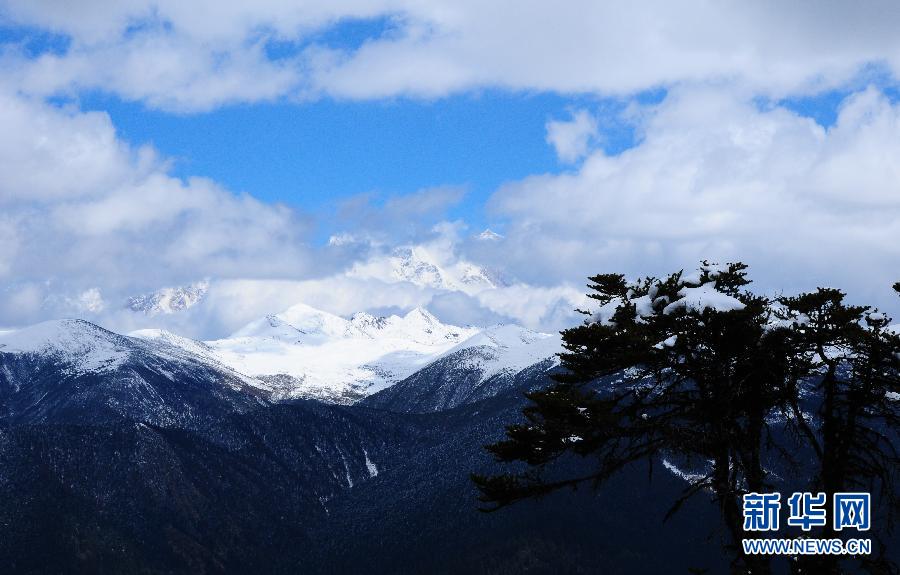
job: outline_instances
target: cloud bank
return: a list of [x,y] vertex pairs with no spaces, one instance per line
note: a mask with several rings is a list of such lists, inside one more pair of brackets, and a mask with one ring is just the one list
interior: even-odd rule
[[492,211],[509,222],[502,250],[493,257],[507,261],[519,276],[534,284],[602,271],[622,271],[635,275],[661,273],[683,266],[691,269],[702,258],[724,261],[742,260],[752,265],[753,276],[764,289],[807,290],[826,283],[836,283],[862,299],[895,308],[889,288],[900,267],[900,108],[874,88],[849,96],[840,109],[836,124],[827,130],[810,119],[780,107],[766,109],[731,89],[678,89],[643,117],[640,144],[614,157],[595,150],[575,172],[539,175],[505,185],[491,200]]
[[[46,95],[100,89],[159,108],[183,111],[207,110],[223,104],[264,101],[283,97],[301,99],[328,96],[357,99],[409,96],[431,98],[482,88],[616,94],[626,95],[651,88],[701,82],[728,83],[773,96],[815,91],[846,84],[868,66],[880,66],[896,77],[900,64],[900,6],[887,0],[867,2],[682,2],[675,4],[661,0],[636,3],[572,1],[550,5],[538,1],[485,3],[472,0],[371,0],[291,2],[270,0],[249,3],[232,0],[183,3],[175,0],[95,1],[74,3],[33,0],[5,0],[0,13],[7,23],[35,27],[59,36],[34,59],[25,44],[8,46],[2,59],[6,77],[28,93]],[[328,32],[356,23],[369,25],[356,42],[337,41]]]
[[[121,329],[165,321],[194,335],[221,335],[248,319],[303,301],[337,313],[429,305],[457,323],[513,320],[550,330],[569,323],[585,276],[606,270],[638,275],[693,267],[701,258],[747,261],[761,289],[795,291],[826,283],[847,288],[859,300],[897,310],[890,288],[900,269],[900,111],[895,94],[900,63],[900,6],[893,2],[723,2],[565,3],[372,0],[337,2],[127,0],[78,2],[7,0],[0,2],[0,21],[14,32],[0,46],[0,325],[17,325],[59,315],[84,315]],[[204,113],[224,106],[320,99],[440,98],[497,89],[514,95],[538,92],[620,98],[636,142],[622,153],[605,154],[605,112],[580,102],[569,115],[548,117],[546,139],[560,160],[560,169],[505,183],[487,201],[487,220],[503,234],[488,242],[447,214],[467,199],[466,188],[447,181],[408,196],[358,196],[336,206],[329,223],[347,227],[324,246],[311,240],[318,222],[310,215],[227,189],[207,177],[174,177],[169,160],[157,150],[122,140],[106,113],[80,111],[79,97],[96,91],[176,114]],[[434,245],[440,262],[454,268],[471,262],[514,278],[496,289],[479,291],[444,290],[383,277],[358,277],[353,270],[410,243]],[[127,296],[212,278],[204,304],[181,316],[141,318],[122,308]],[[783,105],[783,100],[830,90],[846,93],[835,124],[825,127]],[[639,94],[659,89],[662,101],[642,106]]]
[[19,323],[70,310],[102,311],[104,291],[117,293],[158,287],[160,281],[189,281],[201,277],[307,277],[328,273],[330,262],[306,244],[305,235],[309,225],[301,214],[279,205],[266,204],[246,195],[236,195],[203,178],[180,179],[170,175],[168,164],[150,147],[133,148],[119,139],[107,115],[61,108],[0,90],[0,171],[5,175],[0,180],[0,281],[5,287],[0,313],[6,323]]

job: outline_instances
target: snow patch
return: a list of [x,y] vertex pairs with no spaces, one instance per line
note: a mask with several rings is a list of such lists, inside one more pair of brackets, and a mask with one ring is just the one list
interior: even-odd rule
[[376,465],[370,459],[366,450],[363,449],[365,460],[365,464],[368,471],[370,477],[375,477],[378,475],[379,471]]
[[681,298],[669,304],[663,308],[662,313],[668,315],[680,309],[701,313],[707,309],[711,309],[718,312],[725,312],[745,309],[745,305],[737,299],[717,290],[714,281],[695,287],[684,287],[677,292]]

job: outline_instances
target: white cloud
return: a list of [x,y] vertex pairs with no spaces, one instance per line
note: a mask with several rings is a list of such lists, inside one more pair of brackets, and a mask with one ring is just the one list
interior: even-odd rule
[[597,119],[585,110],[579,110],[573,113],[570,120],[558,120],[550,121],[546,124],[547,136],[547,142],[553,146],[559,159],[564,162],[573,163],[585,156],[588,152],[590,143],[598,134],[598,126]]
[[[851,81],[865,65],[883,66],[895,75],[900,66],[900,8],[888,0],[863,3],[833,2],[826,6],[768,1],[747,3],[672,2],[604,3],[587,0],[550,4],[535,1],[487,3],[470,0],[372,0],[296,2],[268,0],[250,3],[233,0],[183,3],[175,0],[94,1],[73,3],[25,0],[5,0],[0,11],[10,21],[53,31],[72,39],[63,51],[33,60],[19,50],[6,51],[6,79],[36,95],[97,88],[170,110],[202,110],[234,102],[253,102],[281,97],[316,97],[323,94],[362,99],[404,95],[435,97],[483,87],[589,93],[628,94],[654,87],[709,82],[739,84],[752,91],[776,95],[821,89]],[[326,44],[319,33],[353,19],[387,19],[389,31],[376,29],[359,45]],[[295,49],[275,58],[265,48],[268,42],[295,43]]]
[[673,93],[646,118],[641,144],[615,157],[596,150],[576,172],[532,177],[504,186],[491,201],[495,216],[509,218],[505,246],[493,256],[509,263],[517,275],[530,282],[553,284],[559,277],[574,278],[604,271],[620,271],[634,275],[663,273],[677,267],[693,268],[700,259],[742,260],[752,265],[753,276],[764,289],[783,289],[788,293],[826,283],[844,287],[861,300],[896,307],[889,289],[900,266],[900,107],[872,88],[850,97],[841,108],[836,125],[826,130],[812,121],[782,108],[761,110],[745,97],[727,89],[684,89]]
[[98,288],[94,287],[82,292],[73,303],[76,308],[83,312],[90,313],[97,313],[101,312],[105,309],[106,305],[103,299],[101,292]]
[[[329,274],[338,264],[326,253],[318,253],[304,243],[308,225],[302,216],[284,206],[263,203],[249,196],[233,194],[207,179],[195,178],[184,180],[170,175],[168,165],[150,148],[134,149],[119,139],[107,115],[63,109],[0,90],[0,120],[6,128],[0,134],[0,240],[0,282],[12,286],[3,297],[10,303],[5,308],[3,323],[40,319],[49,314],[98,313],[130,295],[158,287],[164,282],[192,281],[206,276],[303,278]],[[103,289],[104,299],[91,288]]]
[[[432,305],[457,318],[514,319],[533,327],[559,326],[581,294],[569,284],[602,270],[657,274],[705,258],[747,260],[765,288],[806,289],[823,282],[846,286],[862,297],[881,302],[900,265],[900,109],[874,90],[861,91],[846,101],[835,126],[827,130],[785,109],[759,110],[753,96],[783,96],[856,83],[873,67],[897,77],[900,66],[900,9],[894,2],[832,3],[825,9],[800,3],[649,2],[622,4],[575,1],[567,3],[375,0],[341,2],[125,0],[77,2],[0,0],[0,19],[64,35],[62,46],[33,58],[22,45],[0,46],[0,229],[0,323],[18,323],[81,310],[122,326],[143,320],[119,308],[126,295],[213,277],[208,302],[170,320],[187,330],[223,330],[302,300],[344,315],[362,309]],[[641,137],[638,146],[614,157],[590,149],[598,134],[598,119],[581,109],[568,121],[548,122],[547,139],[563,162],[584,161],[570,173],[537,175],[502,187],[491,201],[505,239],[492,242],[462,239],[459,222],[434,227],[463,196],[461,187],[438,187],[402,197],[360,197],[338,211],[353,232],[320,251],[305,245],[308,221],[291,209],[232,193],[206,178],[176,178],[153,148],[132,146],[121,140],[107,115],[47,104],[46,97],[100,90],[153,107],[182,112],[202,111],[233,103],[325,97],[363,99],[408,96],[429,98],[486,88],[623,95],[661,86],[671,89],[663,104],[632,116]],[[410,240],[436,245],[450,267],[461,250],[529,282],[468,295],[342,274],[349,263]],[[389,27],[352,46],[327,45],[321,33],[351,19],[387,18]],[[277,58],[268,51],[272,41],[294,46]]]
[[345,234],[341,237],[336,237],[333,245],[349,245],[351,238],[376,244],[413,242],[443,234],[434,227],[447,217],[448,211],[462,201],[467,191],[463,186],[445,185],[421,189],[411,193],[400,195],[388,195],[372,193],[359,194],[341,201],[337,204],[337,219],[349,229],[353,229],[353,234]]

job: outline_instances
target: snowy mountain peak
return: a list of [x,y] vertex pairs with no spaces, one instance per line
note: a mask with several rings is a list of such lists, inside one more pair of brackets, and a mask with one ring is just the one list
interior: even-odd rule
[[301,303],[295,305],[280,313],[276,317],[286,322],[304,334],[334,337],[341,337],[355,335],[353,327],[348,320],[334,314],[317,309],[305,304]]
[[44,322],[18,330],[0,334],[0,353],[9,354],[41,354],[72,365],[80,371],[103,371],[115,369],[127,360],[131,351],[128,339],[84,320],[72,319],[64,319]]
[[271,338],[293,343],[302,340],[321,338],[345,337],[359,335],[358,331],[350,321],[325,311],[301,303],[295,305],[280,313],[266,316],[248,324],[233,334],[231,338]]
[[428,287],[441,288],[447,287],[448,279],[441,268],[424,248],[416,246],[417,247],[404,247],[395,249],[390,259],[393,277],[398,280],[410,282],[419,285]]
[[505,237],[501,235],[488,228],[486,229],[476,236],[476,239],[488,241],[494,241],[502,239]]
[[453,291],[461,291],[471,294],[505,285],[500,279],[501,275],[489,271],[452,253],[446,253],[445,249],[420,245],[394,248],[389,254],[374,257],[368,261],[354,266],[348,275],[355,277],[376,279],[386,282],[408,282],[424,288]]
[[184,286],[162,288],[154,292],[133,297],[128,300],[127,307],[133,311],[140,312],[150,316],[161,314],[167,315],[188,309],[199,303],[206,295],[209,289],[209,280],[204,280]]
[[402,316],[393,315],[386,317],[375,317],[367,313],[359,313],[354,316],[351,322],[355,328],[371,338],[384,340],[389,339],[420,343],[428,345],[441,345],[451,342],[461,341],[477,331],[471,328],[463,328],[443,323],[426,309],[418,307]]
[[406,323],[414,325],[421,325],[427,329],[433,326],[443,325],[436,317],[425,309],[420,307],[416,307],[406,314],[403,319]]
[[366,312],[358,312],[352,316],[351,321],[350,319],[352,325],[365,333],[370,333],[371,330],[380,330],[387,326],[388,322],[387,318],[383,316],[374,316]]
[[501,373],[515,373],[551,357],[556,365],[556,354],[562,351],[561,335],[538,332],[516,325],[502,324],[483,329],[442,354],[442,358],[457,355],[462,351],[469,350],[468,357],[471,364],[467,367],[481,370],[481,379],[485,380]]

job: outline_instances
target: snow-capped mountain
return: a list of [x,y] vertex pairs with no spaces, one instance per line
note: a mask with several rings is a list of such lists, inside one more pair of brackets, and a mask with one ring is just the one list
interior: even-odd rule
[[496,241],[500,240],[504,238],[504,236],[489,229],[486,229],[476,236],[475,235],[476,239],[484,241]]
[[256,385],[266,388],[272,399],[313,398],[339,403],[350,403],[385,389],[440,361],[444,370],[450,365],[456,375],[465,372],[473,385],[509,377],[532,365],[553,357],[561,348],[559,336],[543,334],[512,325],[487,328],[463,327],[444,324],[426,310],[417,308],[402,316],[377,317],[368,313],[358,313],[348,319],[299,303],[280,313],[269,315],[249,323],[226,338],[205,342],[197,342],[160,330],[140,330],[129,335],[171,346],[178,346],[209,363],[226,366],[253,379]]
[[136,419],[164,426],[192,426],[227,413],[242,412],[264,404],[267,392],[257,381],[233,370],[209,355],[194,353],[186,342],[174,339],[151,341],[119,335],[82,320],[60,320],[46,322],[0,335],[0,420],[22,423],[85,423],[121,419]]
[[560,335],[535,332],[515,325],[501,325],[485,329],[443,353],[426,367],[400,382],[363,400],[364,405],[397,411],[412,412],[440,411],[494,396],[504,389],[529,387],[525,378],[546,384],[546,374],[560,363],[556,355],[561,349]]
[[300,303],[281,313],[264,317],[245,326],[228,338],[207,342],[212,353],[223,362],[236,370],[264,381],[271,389],[274,398],[311,397],[346,403],[385,388],[417,371],[445,352],[477,333],[478,329],[444,325],[426,310],[415,309],[403,316],[376,317],[365,313],[356,314],[349,320]]
[[[153,394],[154,386],[196,376],[220,388],[249,391],[271,402],[307,397],[346,404],[377,393],[440,361],[431,371],[452,369],[455,378],[464,373],[471,387],[490,380],[496,383],[552,356],[560,350],[559,337],[538,333],[516,326],[497,326],[485,329],[444,324],[426,310],[417,308],[401,316],[377,317],[368,313],[358,313],[347,319],[300,303],[281,312],[252,321],[226,338],[204,342],[192,340],[161,329],[142,329],[123,337],[80,319],[49,322],[0,335],[5,384],[17,394],[25,381],[33,381],[33,370],[51,364],[53,376],[62,380],[103,379],[106,385],[117,381],[115,393]],[[177,419],[177,414],[149,405],[148,410],[161,409],[160,422]],[[470,397],[470,391],[458,393],[458,398]]]
[[171,314],[191,308],[201,302],[209,290],[209,280],[204,280],[184,286],[162,288],[154,292],[131,297],[126,304],[128,309],[151,316],[159,314]]
[[405,281],[422,287],[452,291],[460,291],[470,294],[493,288],[505,286],[509,283],[500,273],[492,271],[460,258],[442,258],[433,250],[425,246],[417,245],[396,248],[386,256],[374,258],[353,267],[347,274],[354,277],[379,279],[388,282]]

